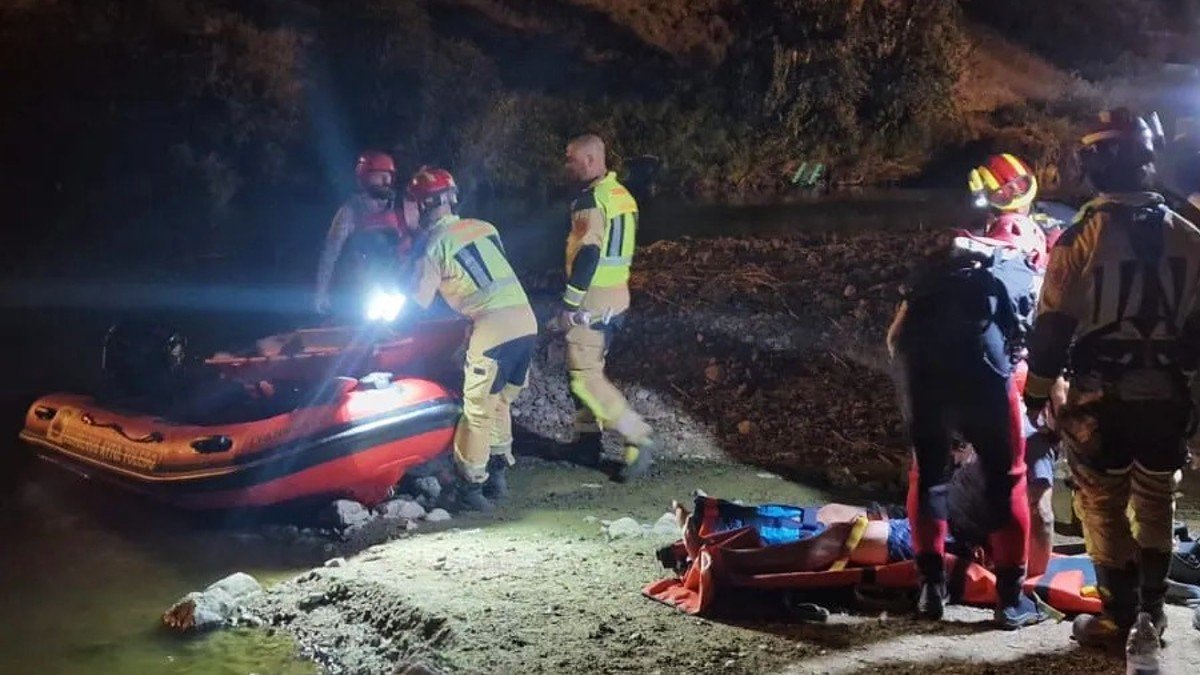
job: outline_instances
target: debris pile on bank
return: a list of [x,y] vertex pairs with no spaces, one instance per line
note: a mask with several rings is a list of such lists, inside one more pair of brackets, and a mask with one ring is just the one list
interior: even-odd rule
[[[809,235],[769,238],[729,238],[659,242],[639,249],[631,285],[635,303],[609,362],[609,372],[635,407],[649,419],[663,438],[668,454],[710,457],[723,454],[798,478],[821,480],[835,487],[858,486],[868,491],[899,488],[905,454],[901,420],[882,342],[906,281],[924,253],[938,242],[936,232],[909,232]],[[528,431],[562,442],[569,438],[573,406],[568,391],[561,337],[544,336],[529,388],[516,407],[517,422]],[[553,288],[553,276],[530,280],[536,291]],[[540,313],[547,316],[556,308],[547,304]]]

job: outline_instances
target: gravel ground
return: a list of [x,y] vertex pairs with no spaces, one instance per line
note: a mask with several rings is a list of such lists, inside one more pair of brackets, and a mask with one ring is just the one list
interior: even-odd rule
[[[346,563],[314,570],[270,589],[256,610],[272,628],[294,635],[304,652],[334,673],[391,673],[422,664],[437,671],[473,673],[692,672],[764,673],[993,672],[1115,672],[1124,664],[1116,658],[1078,651],[1069,640],[1069,623],[1047,623],[1014,634],[992,630],[985,610],[955,607],[941,624],[922,623],[904,615],[836,613],[826,625],[789,622],[774,598],[753,598],[738,615],[715,620],[691,618],[639,596],[642,586],[666,574],[654,557],[655,549],[675,538],[668,528],[633,528],[615,538],[607,525],[624,517],[651,526],[675,500],[697,490],[750,502],[893,501],[899,497],[906,455],[895,395],[882,353],[882,336],[912,263],[934,240],[928,233],[686,241],[655,244],[640,252],[633,282],[634,310],[610,357],[609,371],[664,439],[664,454],[650,479],[634,485],[614,485],[599,472],[555,461],[569,435],[571,415],[560,340],[547,335],[540,348],[531,384],[514,409],[522,458],[512,477],[514,496],[494,519],[459,518],[409,529],[393,526],[350,541],[336,552]],[[1200,660],[1200,637],[1183,608],[1172,608],[1165,672],[1190,672]],[[1196,476],[1188,474],[1182,513],[1195,518]],[[554,274],[526,280],[533,292],[555,288]]]

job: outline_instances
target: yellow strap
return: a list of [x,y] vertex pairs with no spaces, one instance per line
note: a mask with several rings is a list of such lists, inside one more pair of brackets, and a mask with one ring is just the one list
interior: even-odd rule
[[852,554],[861,541],[867,529],[869,521],[865,515],[859,515],[855,520],[843,548],[844,557],[834,562],[830,567],[830,571],[839,571],[845,568],[849,562]]

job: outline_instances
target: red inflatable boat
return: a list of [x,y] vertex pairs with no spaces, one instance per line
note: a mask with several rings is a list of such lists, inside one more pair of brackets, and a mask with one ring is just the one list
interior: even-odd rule
[[259,348],[250,354],[220,354],[205,360],[188,391],[167,401],[146,397],[96,397],[59,393],[43,397],[30,406],[21,436],[44,459],[146,496],[188,509],[262,507],[346,497],[370,505],[383,500],[407,472],[445,460],[460,411],[459,399],[443,384],[411,374],[421,372],[452,372],[451,361],[463,343],[465,325],[461,322],[434,322],[405,335],[376,335],[369,339],[350,329],[304,331],[259,341]]

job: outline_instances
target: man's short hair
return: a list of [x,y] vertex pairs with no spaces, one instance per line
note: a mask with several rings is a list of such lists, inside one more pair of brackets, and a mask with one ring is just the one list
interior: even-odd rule
[[589,133],[576,136],[569,141],[568,146],[582,149],[601,158],[605,157],[605,146],[604,142],[598,135]]

